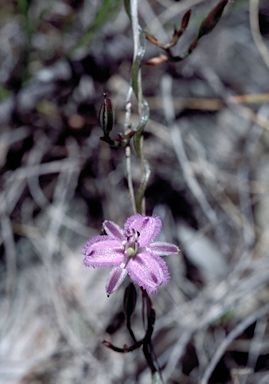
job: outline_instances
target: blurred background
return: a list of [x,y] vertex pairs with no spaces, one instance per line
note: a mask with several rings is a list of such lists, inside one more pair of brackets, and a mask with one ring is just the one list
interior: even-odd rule
[[[122,311],[123,288],[107,299],[105,291],[108,269],[94,270],[83,266],[82,247],[89,238],[100,233],[103,220],[113,220],[121,226],[132,213],[127,186],[124,150],[114,150],[99,139],[103,134],[99,125],[98,112],[103,99],[103,92],[107,92],[115,107],[115,127],[111,135],[115,140],[124,127],[126,98],[130,84],[133,49],[132,29],[121,0],[34,0],[5,1],[1,0],[0,33],[0,327],[0,383],[20,384],[119,383],[150,383],[151,378],[141,350],[122,355],[105,348],[101,343],[105,338],[120,347],[132,344],[124,326],[116,328],[114,316]],[[192,54],[183,61],[150,66],[145,62],[163,52],[148,41],[142,65],[142,87],[150,108],[150,119],[145,130],[144,151],[151,168],[151,175],[146,193],[146,211],[162,217],[163,229],[159,239],[178,244],[182,253],[166,258],[171,274],[171,283],[151,297],[157,314],[154,343],[165,383],[191,384],[196,383],[269,384],[268,286],[269,282],[269,153],[269,5],[267,0],[236,0],[228,3],[220,21],[212,32],[201,39]],[[187,9],[193,10],[187,31],[173,50],[174,56],[183,56],[197,33],[200,23],[218,2],[214,0],[139,0],[138,5],[140,26],[162,42],[167,44]],[[135,189],[140,185],[140,161],[133,155],[132,168]],[[138,312],[133,319],[135,334],[144,336]],[[137,102],[132,98],[132,123],[135,128],[138,121]]]

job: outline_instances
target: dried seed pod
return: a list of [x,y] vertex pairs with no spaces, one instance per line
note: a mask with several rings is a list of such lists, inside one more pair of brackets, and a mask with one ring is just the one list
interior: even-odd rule
[[183,33],[186,29],[189,23],[189,22],[191,15],[191,10],[188,10],[184,15],[182,19],[181,26],[181,30]]
[[228,0],[221,0],[211,11],[207,16],[202,22],[199,29],[198,35],[198,39],[212,31],[220,19],[224,9],[228,2]]
[[111,100],[108,98],[107,93],[104,93],[104,100],[101,106],[99,114],[100,124],[103,130],[105,138],[109,137],[110,132],[113,128],[114,122],[114,111]]
[[191,54],[194,49],[195,49],[197,45],[199,40],[205,35],[211,32],[219,21],[223,12],[225,7],[227,4],[229,0],[221,0],[210,12],[207,16],[202,22],[201,24],[197,35],[190,45],[188,50],[188,54]]

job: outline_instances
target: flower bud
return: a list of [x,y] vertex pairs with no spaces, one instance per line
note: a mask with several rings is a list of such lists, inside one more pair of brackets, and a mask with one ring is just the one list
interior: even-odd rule
[[116,313],[114,317],[111,320],[109,324],[106,329],[106,331],[108,334],[112,334],[116,332],[122,325],[124,323],[125,317],[124,313],[122,311],[117,313]]
[[104,137],[109,137],[109,134],[113,128],[114,122],[114,111],[111,100],[108,98],[107,93],[104,93],[104,100],[101,106],[99,114],[100,122],[100,124],[102,128],[104,133]]
[[135,310],[137,298],[137,295],[135,287],[133,283],[130,283],[125,290],[124,296],[124,300],[123,304],[124,308],[124,311],[128,319],[129,318],[130,318]]

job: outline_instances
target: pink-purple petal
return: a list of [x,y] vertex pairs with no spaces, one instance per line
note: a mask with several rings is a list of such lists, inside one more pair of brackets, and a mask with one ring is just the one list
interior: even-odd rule
[[179,252],[179,248],[176,245],[168,243],[162,242],[154,242],[150,244],[148,248],[149,248],[151,252],[157,255],[162,256],[166,256],[171,254],[175,254]]
[[146,251],[141,252],[143,253],[138,254],[132,259],[128,262],[126,268],[132,280],[142,287],[150,293],[156,293],[159,287],[168,283],[170,279],[168,268],[164,260],[158,256]]
[[92,267],[111,267],[119,265],[123,260],[124,259],[122,254],[112,253],[111,251],[111,254],[99,254],[95,253],[91,255],[85,257],[83,262],[85,266]]
[[119,248],[123,249],[123,247],[122,242],[116,239],[114,239],[109,236],[103,235],[104,236],[100,236],[102,235],[94,237],[93,238],[89,240],[83,248],[82,251],[83,254],[86,255],[90,254],[93,250],[104,250],[106,249],[111,250],[111,248],[119,249]]
[[122,266],[115,267],[110,273],[106,286],[106,291],[109,296],[111,294],[120,286],[127,274],[127,270],[124,267],[124,265],[120,265]]
[[99,267],[114,266],[119,265],[123,262],[124,258],[124,249],[122,244],[120,240],[112,238],[108,236],[97,236],[87,242],[82,251],[85,256],[84,263],[86,266]]
[[87,241],[87,242],[83,248],[82,251],[83,254],[86,255],[89,253],[90,253],[91,247],[93,244],[104,241],[111,239],[107,236],[103,236],[99,235],[101,236],[96,236]]
[[124,236],[123,229],[115,223],[111,221],[104,221],[103,225],[104,231],[105,229],[106,234],[114,238],[116,238],[122,241],[124,240]]
[[161,229],[162,225],[161,220],[159,217],[155,216],[151,216],[151,217],[138,214],[136,214],[127,219],[124,226],[124,230],[127,231],[133,229],[139,232],[140,233],[139,242],[140,247],[144,247],[149,245],[155,238],[159,233]]

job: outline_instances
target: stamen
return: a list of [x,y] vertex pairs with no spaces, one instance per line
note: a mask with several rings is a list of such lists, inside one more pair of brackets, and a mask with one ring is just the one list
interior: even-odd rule
[[128,257],[128,259],[133,258],[137,253],[139,248],[139,244],[138,240],[140,235],[140,233],[133,228],[129,228],[125,233],[126,238],[127,240],[123,242],[125,253]]

